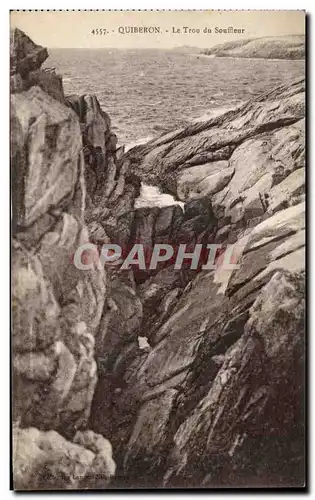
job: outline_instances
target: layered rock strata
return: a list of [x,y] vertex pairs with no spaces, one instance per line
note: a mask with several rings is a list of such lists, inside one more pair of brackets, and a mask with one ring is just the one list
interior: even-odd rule
[[[216,118],[168,133],[125,154],[111,128],[111,121],[94,96],[64,96],[60,79],[52,72],[44,84],[41,66],[48,53],[16,29],[12,37],[11,159],[13,208],[12,297],[13,317],[13,465],[15,489],[158,487],[301,486],[304,482],[304,248],[305,244],[304,81],[277,89]],[[155,243],[181,244],[238,243],[240,267],[232,272],[218,264],[214,270],[191,269],[187,266],[177,272],[169,262],[153,271],[134,269],[123,271],[117,265],[83,271],[74,267],[72,257],[80,243],[116,243],[127,249],[139,241],[151,250]],[[157,185],[184,202],[184,210],[179,206],[134,208],[141,182]]]

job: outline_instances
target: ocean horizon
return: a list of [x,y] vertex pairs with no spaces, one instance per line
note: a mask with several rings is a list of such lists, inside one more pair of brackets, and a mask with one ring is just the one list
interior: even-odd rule
[[66,94],[95,94],[103,108],[111,117],[113,131],[117,134],[119,145],[125,144],[128,148],[162,134],[174,128],[185,126],[194,121],[207,118],[234,107],[249,99],[283,84],[289,84],[296,79],[304,77],[305,60],[283,60],[224,58],[211,58],[195,52],[175,50],[159,49],[49,49],[49,57],[45,63],[44,67],[54,67],[63,77],[63,83]]

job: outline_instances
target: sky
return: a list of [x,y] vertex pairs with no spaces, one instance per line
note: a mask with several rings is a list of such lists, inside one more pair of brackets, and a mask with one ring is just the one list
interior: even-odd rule
[[[169,48],[186,45],[203,48],[210,47],[218,44],[243,38],[304,34],[305,18],[304,11],[285,11],[280,11],[106,11],[12,11],[10,16],[11,20],[11,26],[20,28],[36,43],[49,48]],[[135,34],[119,33],[129,26],[140,27],[160,27],[160,33]],[[239,33],[215,33],[216,26],[219,30],[231,27],[243,31]],[[197,32],[185,32],[184,27],[201,31]],[[102,34],[97,35],[96,28]]]

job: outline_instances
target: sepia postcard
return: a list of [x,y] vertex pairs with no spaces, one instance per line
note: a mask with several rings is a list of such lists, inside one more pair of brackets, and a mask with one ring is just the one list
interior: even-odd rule
[[31,11],[10,11],[11,237],[12,373],[12,489],[20,491],[109,490],[306,489],[305,286],[305,11]]

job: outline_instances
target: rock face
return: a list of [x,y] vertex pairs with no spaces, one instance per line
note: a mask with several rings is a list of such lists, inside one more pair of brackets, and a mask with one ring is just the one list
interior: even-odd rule
[[[125,153],[111,129],[111,121],[94,96],[64,96],[62,86],[56,94],[55,75],[43,85],[41,65],[48,53],[16,29],[12,41],[12,62],[11,151],[13,206],[12,305],[13,321],[13,465],[15,489],[73,489],[137,487],[300,486],[305,482],[304,445],[304,256],[305,232],[304,173],[304,83],[299,81],[271,92],[219,117],[170,133]],[[155,243],[200,245],[236,243],[240,266],[236,270],[225,269],[219,257],[213,270],[191,269],[188,264],[175,271],[172,260],[152,270],[131,269],[124,271],[115,265],[99,266],[96,261],[92,269],[83,272],[72,263],[77,247],[89,242],[99,246],[112,242],[126,249],[143,242],[149,256]],[[141,181],[156,185],[176,195],[185,205],[137,207]]]
[[48,56],[47,49],[37,45],[23,32],[16,28],[11,31],[10,36],[10,74],[11,92],[20,92],[36,85],[40,87],[47,93],[59,101],[64,102],[64,96],[61,77],[55,73],[54,69],[47,68],[42,70],[41,66]]
[[43,87],[40,66],[48,55],[46,49],[37,46],[20,31],[15,30],[12,39],[11,67],[13,79],[22,84],[13,88],[11,107],[11,154],[13,209],[12,306],[13,324],[13,382],[14,394],[13,417],[16,428],[14,435],[14,488],[19,489],[73,488],[87,484],[87,476],[102,473],[101,487],[106,486],[115,469],[109,441],[87,430],[91,405],[97,378],[97,367],[94,348],[106,298],[106,278],[104,270],[98,268],[82,273],[73,264],[71,258],[80,244],[89,241],[89,234],[85,219],[86,189],[84,173],[84,156],[79,119],[73,111],[53,95],[55,89],[47,93]]
[[182,201],[207,197],[211,200],[214,212],[219,220],[220,234],[228,231],[230,240],[235,240],[238,234],[238,229],[254,224],[277,211],[304,200],[304,171],[305,109],[304,80],[287,87],[279,88],[239,107],[203,123],[196,123],[185,129],[177,130],[130,151],[129,156],[135,171],[141,165],[141,177],[147,181],[156,183],[172,192]]
[[139,290],[144,307],[144,326],[151,350],[127,369],[124,376],[126,386],[120,398],[135,401],[132,417],[119,409],[131,431],[116,429],[113,439],[128,484],[142,486],[200,487],[239,486],[300,486],[304,484],[304,246],[305,242],[304,165],[304,81],[273,91],[217,118],[169,133],[127,153],[133,168],[145,182],[154,183],[171,191],[188,206],[198,200],[212,202],[215,241],[223,244],[235,242],[242,250],[240,268],[232,272],[219,266],[215,270],[198,273],[186,287],[168,267],[142,283]]

